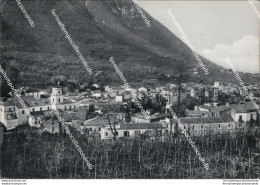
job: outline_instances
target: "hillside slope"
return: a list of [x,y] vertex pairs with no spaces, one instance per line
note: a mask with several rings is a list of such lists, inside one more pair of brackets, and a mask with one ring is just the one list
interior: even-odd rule
[[[63,75],[70,79],[85,81],[91,78],[87,71],[83,66],[76,53],[71,46],[50,11],[55,9],[57,14],[65,26],[69,34],[95,73],[101,70],[105,72],[106,78],[106,83],[122,83],[112,66],[108,60],[112,55],[129,82],[141,82],[146,79],[158,79],[165,74],[175,75],[178,71],[178,65],[182,62],[188,70],[198,67],[200,76],[198,78],[191,76],[192,80],[204,82],[208,83],[219,78],[219,70],[222,68],[207,60],[202,57],[202,61],[209,70],[209,76],[205,75],[189,48],[177,37],[161,24],[144,11],[147,18],[151,23],[151,27],[147,27],[131,0],[118,1],[114,0],[106,1],[72,1],[68,0],[58,1],[22,1],[23,5],[35,24],[32,28],[15,1],[7,1],[1,1],[1,62],[7,62],[17,67],[21,72],[21,77],[23,80],[23,85],[42,87],[47,85],[53,75]],[[233,79],[232,75],[226,74],[228,78]]]

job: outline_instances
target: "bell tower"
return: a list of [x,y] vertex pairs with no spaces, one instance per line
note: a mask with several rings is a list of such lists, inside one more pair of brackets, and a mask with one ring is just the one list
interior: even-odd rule
[[51,100],[51,104],[59,104],[63,103],[63,101],[62,88],[60,87],[53,87],[52,89]]

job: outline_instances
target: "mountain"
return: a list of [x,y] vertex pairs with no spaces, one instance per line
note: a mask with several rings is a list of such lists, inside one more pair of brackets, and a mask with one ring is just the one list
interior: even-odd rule
[[189,48],[177,37],[159,22],[151,17],[148,13],[142,10],[147,18],[150,22],[151,26],[148,28],[143,19],[131,0],[126,0],[120,1],[114,0],[104,1],[62,0],[50,1],[46,0],[28,1],[20,1],[29,15],[34,22],[35,26],[31,26],[18,5],[16,1],[2,0],[0,5],[1,9],[1,61],[14,66],[21,71],[22,85],[37,87],[45,87],[50,81],[53,76],[62,75],[69,79],[84,81],[86,82],[93,77],[87,72],[73,48],[65,37],[65,35],[57,23],[51,12],[54,9],[67,30],[70,36],[94,72],[104,71],[105,79],[104,83],[113,84],[123,84],[115,70],[108,60],[110,57],[114,57],[115,61],[124,75],[127,81],[135,85],[142,83],[146,83],[147,80],[155,80],[155,83],[163,83],[167,80],[164,75],[169,75],[173,76],[177,74],[179,65],[184,65],[188,72],[197,67],[199,76],[190,75],[190,80],[208,83],[218,80],[222,78],[236,80],[233,74],[219,74],[223,68],[202,57],[200,58],[204,64],[209,70],[209,75],[205,75]]

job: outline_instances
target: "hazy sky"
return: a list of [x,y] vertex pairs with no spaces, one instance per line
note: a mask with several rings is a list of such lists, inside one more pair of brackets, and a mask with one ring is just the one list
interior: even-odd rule
[[[251,7],[248,1],[138,1],[138,4],[144,9],[153,17],[160,22],[181,39],[184,40],[169,16],[166,11],[171,8],[176,19],[181,26],[190,43],[194,46],[196,51],[203,56],[220,65],[227,67],[229,67],[225,60],[226,57],[230,57],[230,60],[238,71],[249,72],[255,73],[259,71],[259,38],[260,20]],[[259,9],[259,4],[257,6]]]

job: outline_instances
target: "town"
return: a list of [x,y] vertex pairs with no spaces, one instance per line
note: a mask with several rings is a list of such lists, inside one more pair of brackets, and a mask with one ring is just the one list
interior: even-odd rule
[[[184,128],[191,137],[202,137],[210,135],[228,135],[233,136],[237,134],[252,132],[259,138],[259,115],[257,110],[250,101],[242,87],[225,82],[216,82],[211,85],[204,85],[192,82],[182,84],[182,90],[179,96],[178,85],[174,84],[168,84],[164,86],[151,89],[144,87],[132,89],[125,89],[124,86],[102,86],[98,84],[93,84],[90,88],[85,84],[81,84],[76,81],[70,81],[75,87],[71,93],[59,83],[48,90],[38,89],[34,89],[23,87],[17,90],[31,114],[34,119],[29,119],[29,117],[15,95],[10,92],[10,99],[0,98],[0,119],[1,125],[8,133],[15,129],[26,125],[36,129],[38,132],[60,133],[64,132],[60,122],[53,112],[51,105],[56,106],[61,116],[67,125],[77,130],[80,134],[85,135],[92,139],[109,140],[114,140],[123,138],[128,139],[142,136],[147,139],[159,138],[163,141],[167,137],[176,135],[178,131],[178,127],[169,111],[165,107],[172,106],[177,113]],[[134,99],[131,95],[132,90],[136,94],[147,114],[150,116],[150,120],[145,119],[139,108],[134,104]],[[260,97],[259,84],[247,86],[249,90],[254,96],[256,101],[259,105]],[[258,148],[260,143],[258,139]]]

